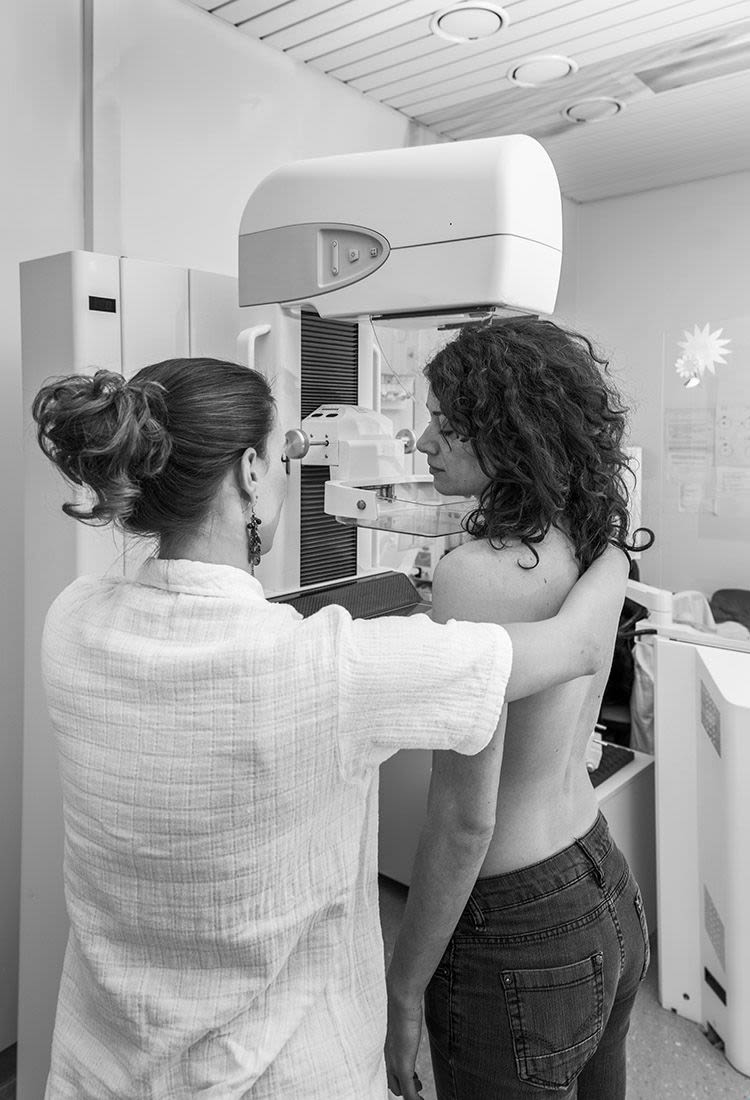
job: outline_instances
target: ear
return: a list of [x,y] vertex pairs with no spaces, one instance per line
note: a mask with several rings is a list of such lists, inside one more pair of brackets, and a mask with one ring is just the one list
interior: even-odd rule
[[239,460],[237,467],[237,478],[239,489],[249,500],[251,505],[255,504],[257,493],[259,478],[261,472],[260,467],[261,461],[255,449],[251,447],[245,450]]

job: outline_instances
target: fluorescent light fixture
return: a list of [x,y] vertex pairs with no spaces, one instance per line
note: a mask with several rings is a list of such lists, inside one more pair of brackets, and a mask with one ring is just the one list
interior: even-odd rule
[[655,93],[671,90],[750,70],[750,41],[742,41],[726,47],[705,52],[668,64],[635,72],[636,76]]
[[551,55],[534,55],[513,64],[506,74],[509,81],[521,87],[536,87],[573,74],[578,71],[578,64],[573,60],[565,56],[549,54]]
[[508,16],[504,9],[498,4],[481,0],[465,0],[465,2],[455,3],[435,13],[430,21],[430,31],[450,42],[468,42],[487,38],[499,32],[508,22]]

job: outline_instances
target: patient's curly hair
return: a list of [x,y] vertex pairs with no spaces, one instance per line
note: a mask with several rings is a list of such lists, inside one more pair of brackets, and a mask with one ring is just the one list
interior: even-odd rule
[[433,357],[424,371],[443,415],[460,438],[471,442],[481,469],[489,479],[476,508],[464,519],[467,532],[500,548],[517,539],[539,557],[533,545],[542,541],[552,525],[557,525],[571,538],[582,571],[612,542],[627,550],[637,548],[628,539],[628,458],[621,447],[628,413],[608,373],[608,365],[585,336],[564,330],[552,321],[522,316],[484,327],[465,326],[456,338]]

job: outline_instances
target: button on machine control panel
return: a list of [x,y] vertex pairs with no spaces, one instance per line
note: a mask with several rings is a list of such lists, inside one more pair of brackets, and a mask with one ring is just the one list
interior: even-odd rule
[[387,255],[388,249],[387,242],[369,230],[340,225],[328,227],[320,226],[318,230],[318,281],[321,289],[329,289],[332,284],[341,284],[363,277],[379,267]]

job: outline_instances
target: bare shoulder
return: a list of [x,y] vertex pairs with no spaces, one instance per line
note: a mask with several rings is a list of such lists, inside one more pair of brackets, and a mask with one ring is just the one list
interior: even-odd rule
[[489,622],[530,621],[545,618],[556,613],[578,577],[578,567],[570,540],[558,530],[552,530],[536,548],[539,559],[523,544],[514,541],[499,549],[493,547],[485,540],[471,540],[452,551],[439,562],[433,578],[433,616],[438,622],[452,618]]

